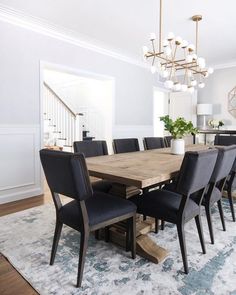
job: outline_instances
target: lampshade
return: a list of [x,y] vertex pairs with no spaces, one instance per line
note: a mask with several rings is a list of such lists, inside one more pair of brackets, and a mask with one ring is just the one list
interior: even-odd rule
[[212,115],[212,104],[197,104],[197,115]]

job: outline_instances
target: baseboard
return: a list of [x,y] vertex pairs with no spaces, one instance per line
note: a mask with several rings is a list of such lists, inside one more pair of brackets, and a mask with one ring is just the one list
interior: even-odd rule
[[11,193],[7,194],[3,196],[1,196],[0,200],[0,204],[3,204],[16,201],[25,199],[41,195],[43,194],[43,192],[41,188],[36,188],[38,189],[31,189],[19,192]]

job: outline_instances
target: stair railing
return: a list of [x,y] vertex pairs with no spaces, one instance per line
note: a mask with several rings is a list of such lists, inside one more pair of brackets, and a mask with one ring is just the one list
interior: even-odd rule
[[50,122],[49,124],[55,128],[53,132],[55,136],[57,142],[63,142],[63,146],[72,148],[73,142],[78,140],[82,140],[82,129],[80,117],[84,114],[80,113],[75,113],[59,96],[45,81],[43,84],[44,87],[43,104],[44,119]]

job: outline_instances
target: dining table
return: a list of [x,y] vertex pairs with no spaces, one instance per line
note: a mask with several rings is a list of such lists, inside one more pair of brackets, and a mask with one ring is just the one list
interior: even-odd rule
[[[161,149],[157,149],[117,154],[95,157],[91,157],[86,159],[89,175],[96,178],[108,180],[112,182],[112,187],[109,193],[120,197],[128,199],[135,195],[137,195],[148,192],[149,188],[154,188],[177,177],[184,155],[177,155],[171,154],[171,148],[163,148]],[[158,245],[153,240],[148,233],[154,229],[155,223],[154,218],[148,218],[144,221],[141,215],[137,214],[136,229],[136,237],[137,253],[155,263],[161,262],[168,254],[168,250]],[[122,224],[118,224],[110,229],[111,242],[112,241],[125,247],[125,238],[126,230],[124,225],[122,228]],[[198,151],[208,149],[206,145],[193,144],[185,147],[185,151]]]

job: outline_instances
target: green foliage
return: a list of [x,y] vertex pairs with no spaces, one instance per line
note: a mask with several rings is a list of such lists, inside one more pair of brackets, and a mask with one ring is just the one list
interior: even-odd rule
[[180,139],[189,134],[196,134],[198,131],[196,127],[195,129],[191,121],[187,121],[183,118],[181,117],[177,118],[174,122],[168,115],[166,116],[160,117],[160,120],[164,122],[164,126],[165,130],[169,131],[171,135],[172,135],[174,139]]

